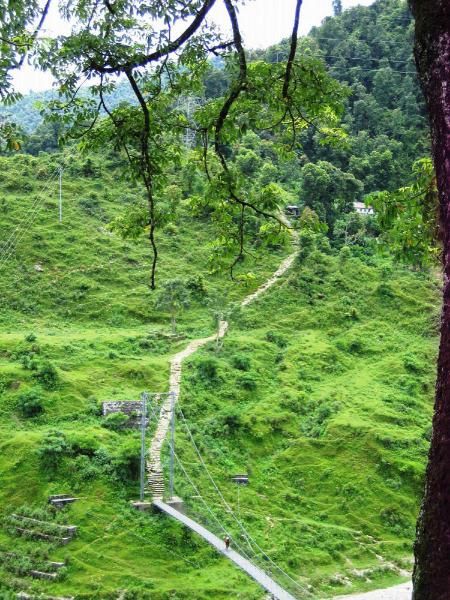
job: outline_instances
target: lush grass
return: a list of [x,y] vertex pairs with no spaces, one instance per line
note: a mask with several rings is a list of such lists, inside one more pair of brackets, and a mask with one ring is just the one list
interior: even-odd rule
[[[209,348],[194,356],[186,375],[181,405],[204,457],[230,504],[237,510],[237,492],[229,477],[243,471],[250,474],[250,486],[240,489],[240,515],[254,537],[267,553],[304,584],[309,584],[318,597],[348,589],[368,589],[399,581],[410,568],[412,546],[430,430],[436,346],[437,299],[438,287],[429,276],[394,265],[388,258],[368,256],[346,258],[316,252],[298,262],[290,276],[258,302],[236,315],[221,353]],[[190,474],[212,506],[219,502],[186,437],[183,425],[179,423],[179,450]],[[179,472],[179,492],[187,498],[195,494]],[[232,519],[225,520],[226,525],[238,537],[239,529]],[[190,502],[198,512],[205,510],[194,497]]]
[[[0,581],[13,588],[98,598],[117,598],[117,590],[128,590],[134,599],[143,589],[154,598],[191,598],[230,597],[230,585],[250,597],[261,597],[257,586],[180,527],[158,516],[139,516],[127,506],[138,494],[137,468],[139,434],[104,428],[98,409],[103,400],[139,398],[142,390],[167,391],[169,358],[193,337],[212,334],[218,295],[227,304],[245,296],[272,272],[287,249],[264,253],[242,265],[241,272],[253,271],[255,278],[249,285],[234,284],[227,275],[210,275],[208,261],[208,245],[214,234],[207,218],[195,221],[182,206],[174,225],[160,235],[161,260],[158,271],[158,286],[168,279],[204,276],[205,297],[194,297],[189,308],[178,316],[178,336],[171,336],[169,315],[155,308],[155,294],[148,289],[150,253],[145,235],[135,241],[125,241],[108,231],[106,224],[133,202],[140,191],[119,180],[111,167],[94,158],[95,174],[83,175],[86,165],[80,158],[71,162],[64,175],[64,220],[58,224],[56,179],[45,193],[42,206],[33,224],[18,231],[24,232],[0,271],[2,294],[0,312],[0,478],[0,514],[5,516],[24,505],[43,506],[51,493],[73,493],[82,498],[66,512],[68,521],[79,526],[79,537],[65,548],[50,555],[69,558],[68,575],[58,584],[25,579],[0,569]],[[28,219],[34,200],[59,162],[57,156],[29,157],[0,158],[4,176],[0,185],[0,231],[4,241]],[[0,547],[19,548],[24,554],[43,545],[1,534]],[[31,391],[37,399],[41,410],[32,418],[24,416],[21,405]],[[51,466],[38,451],[50,445]],[[50,364],[55,370],[54,380],[47,381],[45,367]],[[53,452],[56,443],[61,452]]]
[[[387,584],[401,578],[389,563],[408,567],[429,433],[436,344],[438,289],[431,277],[393,265],[388,257],[314,252],[298,261],[291,273],[255,304],[232,314],[230,331],[220,351],[212,346],[198,353],[186,367],[181,404],[201,451],[230,504],[237,510],[237,491],[230,481],[230,474],[249,472],[250,485],[240,490],[239,513],[252,535],[273,559],[318,596],[341,591],[346,580],[357,590]],[[239,269],[256,273],[251,285],[235,284],[226,276],[208,274],[208,243],[214,236],[207,218],[193,219],[184,205],[174,225],[160,235],[159,281],[202,273],[207,292],[179,316],[178,336],[170,336],[169,315],[155,309],[154,294],[148,290],[149,252],[146,238],[126,242],[105,227],[140,192],[117,180],[112,166],[94,159],[94,170],[77,158],[66,171],[64,187],[64,222],[58,224],[56,186],[48,192],[43,209],[0,271],[2,294],[0,313],[0,512],[3,517],[25,505],[43,506],[49,494],[74,493],[81,499],[64,512],[65,522],[79,526],[79,535],[68,547],[51,549],[51,559],[68,558],[67,576],[56,584],[20,577],[0,566],[0,582],[9,588],[88,598],[117,598],[118,590],[128,590],[128,598],[262,598],[261,590],[197,538],[162,516],[136,514],[128,505],[137,496],[139,434],[105,427],[98,411],[102,400],[137,399],[143,390],[167,390],[169,358],[191,339],[212,333],[214,326],[211,302],[222,309],[249,293],[272,272],[290,249],[262,250]],[[1,159],[4,176],[0,186],[0,228],[3,240],[27,217],[35,193],[59,159],[46,157]],[[205,498],[238,545],[244,541],[213,491],[179,420],[176,439],[180,457]],[[196,514],[212,519],[178,471],[175,487]],[[46,545],[16,537],[0,532],[0,546],[25,554]],[[31,398],[38,407],[34,417],[24,415]]]

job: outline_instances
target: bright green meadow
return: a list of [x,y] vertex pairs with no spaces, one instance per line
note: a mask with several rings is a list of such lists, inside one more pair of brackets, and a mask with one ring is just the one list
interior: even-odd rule
[[[57,178],[46,188],[60,156],[44,154],[37,158],[24,155],[0,159],[1,284],[0,335],[0,515],[4,521],[0,534],[2,599],[19,592],[81,598],[221,599],[229,598],[263,599],[262,590],[197,537],[160,514],[141,514],[129,507],[139,491],[139,433],[100,415],[103,400],[138,400],[142,391],[168,391],[169,358],[193,339],[214,333],[216,312],[230,312],[230,330],[220,347],[211,343],[185,363],[180,406],[203,459],[230,506],[265,553],[318,598],[388,585],[406,579],[410,570],[415,521],[419,505],[430,430],[438,320],[439,280],[435,275],[405,268],[371,247],[332,248],[322,239],[302,251],[288,274],[250,307],[240,309],[237,302],[258,287],[291,251],[293,247],[255,248],[238,271],[255,275],[244,284],[232,281],[228,273],[210,274],[208,244],[215,236],[207,215],[193,219],[185,199],[174,222],[159,234],[158,286],[168,279],[183,278],[191,290],[191,305],[178,315],[177,333],[172,336],[168,312],[155,308],[155,293],[148,288],[150,251],[146,237],[125,241],[106,226],[140,193],[98,158],[72,160],[63,178],[63,223],[58,222]],[[186,502],[189,511],[207,524],[217,517],[237,546],[247,547],[237,523],[224,508],[194,450],[180,412],[176,432],[177,453],[195,488],[176,467],[175,490]],[[63,547],[17,535],[9,520],[12,512],[79,527],[76,538]],[[65,571],[56,582],[29,578],[29,566],[50,560],[67,560]],[[80,500],[55,515],[46,507],[49,494],[75,494]],[[238,489],[229,478],[238,473],[248,473],[250,485]],[[17,226],[22,234],[13,248],[4,245]],[[273,565],[261,556],[261,564],[270,571]]]

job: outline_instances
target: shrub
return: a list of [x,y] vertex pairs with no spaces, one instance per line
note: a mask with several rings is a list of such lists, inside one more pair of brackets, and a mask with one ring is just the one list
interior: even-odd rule
[[200,299],[205,298],[208,294],[207,283],[203,275],[199,274],[188,278],[186,282],[186,287],[192,294],[195,298]]
[[25,336],[25,341],[31,343],[35,342],[37,340],[37,336],[32,332],[31,332]]
[[70,454],[70,447],[63,433],[56,431],[50,431],[42,441],[41,445],[37,452],[44,470],[50,472],[55,472],[59,467],[64,457]]
[[94,396],[89,396],[87,399],[87,408],[86,410],[89,415],[96,416],[101,416],[102,414],[102,405],[98,402],[96,397]]
[[26,370],[36,371],[38,368],[38,363],[33,352],[29,353],[26,353],[22,355],[21,361],[22,367]]
[[123,413],[119,412],[117,413],[112,413],[106,416],[103,420],[102,425],[107,428],[114,431],[118,431],[124,428],[124,426],[129,422],[129,417]]
[[376,290],[376,294],[382,299],[387,300],[394,298],[395,298],[395,294],[392,288],[388,283],[383,282],[378,285],[378,286]]
[[426,370],[425,366],[420,360],[417,356],[408,353],[404,355],[403,360],[404,365],[406,370],[413,373],[421,373]]
[[173,236],[177,235],[179,230],[176,224],[172,222],[169,222],[164,228],[164,233],[168,235]]
[[45,362],[47,363],[43,363],[39,369],[33,376],[45,389],[49,390],[53,390],[57,388],[59,381],[59,376],[57,371],[53,364],[49,362]]
[[85,481],[94,479],[100,475],[101,471],[100,466],[93,461],[86,455],[79,455],[70,461],[70,468],[73,473],[74,478],[78,481]]
[[197,370],[199,375],[202,380],[213,381],[217,380],[218,376],[218,361],[212,358],[201,359],[197,364]]
[[398,534],[409,534],[408,530],[412,530],[412,525],[406,516],[399,511],[396,507],[387,507],[380,512],[380,518],[383,523],[388,527]]
[[285,338],[282,335],[272,331],[268,331],[266,335],[266,340],[272,343],[274,343],[280,348],[284,348],[287,346],[287,342]]
[[254,391],[257,387],[257,383],[254,377],[250,374],[247,374],[242,376],[242,377],[238,379],[238,385],[242,388],[248,391]]
[[232,359],[232,363],[233,367],[239,370],[244,371],[249,371],[251,367],[251,363],[250,358],[243,354],[235,354]]
[[239,430],[242,426],[242,421],[240,413],[234,408],[231,408],[221,415],[220,419],[222,422],[226,433],[230,434],[234,433]]
[[123,481],[138,479],[139,473],[140,460],[139,441],[135,439],[131,439],[124,442],[118,449],[112,461],[117,477]]
[[29,418],[37,416],[43,412],[44,408],[42,403],[42,399],[39,391],[32,389],[20,395],[18,400],[17,407],[18,410],[21,415],[26,418]]
[[340,251],[339,254],[339,263],[342,265],[346,263],[351,257],[352,256],[350,247],[348,246],[343,246]]

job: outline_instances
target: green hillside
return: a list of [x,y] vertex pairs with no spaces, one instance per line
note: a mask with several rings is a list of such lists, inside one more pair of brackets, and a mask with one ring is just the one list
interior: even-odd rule
[[[167,392],[171,358],[193,340],[215,334],[218,318],[230,321],[224,340],[206,345],[185,362],[176,425],[175,493],[185,501],[186,511],[218,535],[231,534],[232,547],[243,552],[299,598],[319,599],[396,584],[410,577],[413,543],[430,435],[438,333],[441,284],[438,272],[399,264],[381,241],[378,219],[355,214],[353,202],[376,190],[392,190],[409,183],[412,162],[428,153],[424,112],[412,66],[411,19],[403,0],[379,0],[369,7],[357,7],[327,20],[299,43],[299,51],[324,59],[331,74],[348,87],[339,140],[325,146],[315,126],[300,128],[296,146],[288,150],[271,131],[252,132],[243,118],[240,132],[225,148],[231,170],[238,173],[245,199],[267,195],[268,207],[297,204],[302,217],[295,221],[296,234],[283,238],[252,214],[239,231],[239,215],[196,168],[205,158],[195,148],[181,152],[179,163],[168,165],[155,191],[160,218],[156,234],[159,254],[156,291],[149,290],[152,253],[143,222],[147,202],[140,185],[124,179],[123,160],[115,150],[81,155],[71,146],[57,151],[57,123],[41,125],[31,96],[6,110],[26,132],[21,152],[0,157],[0,599],[10,600],[22,591],[34,598],[71,597],[78,600],[266,599],[267,595],[250,579],[200,539],[163,515],[138,512],[129,504],[139,496],[140,432],[124,427],[122,415],[102,416],[103,401],[139,400],[143,391]],[[231,67],[218,59],[204,75],[204,96],[211,101],[222,94]],[[298,255],[289,271],[255,302],[243,308],[239,304],[269,278],[294,248]],[[288,46],[282,41],[278,46],[249,54],[249,60],[280,61]],[[49,495],[75,495],[75,502],[59,512],[48,506]],[[55,581],[31,576],[32,571],[47,572],[64,562]],[[59,543],[66,526],[77,526],[77,534],[66,546]],[[173,316],[168,303],[169,283],[179,292]],[[59,166],[63,165],[61,223],[58,218]],[[128,99],[124,86],[118,86],[113,104]],[[231,479],[238,474],[249,476],[249,484],[238,487]],[[169,443],[163,449],[165,475],[170,473]],[[244,239],[246,256],[229,269]],[[154,414],[149,423],[148,442],[155,430]],[[140,234],[121,238],[119,229]]]
[[[210,469],[237,511],[237,494],[229,475],[245,472],[250,474],[250,485],[240,491],[240,516],[262,547],[289,572],[296,573],[321,597],[364,588],[371,589],[406,578],[411,567],[412,547],[430,431],[436,346],[438,285],[428,276],[403,269],[387,258],[350,254],[345,247],[338,255],[316,250],[301,258],[285,281],[261,300],[236,316],[222,352],[218,355],[211,348],[200,353],[191,362],[182,397],[182,408]],[[180,434],[186,438],[182,453],[205,496],[218,501],[189,444],[183,423],[179,424]],[[194,493],[180,475],[180,495],[187,498]],[[228,526],[241,533],[231,519]],[[195,508],[201,512],[202,506],[194,499]]]
[[[261,250],[240,269],[256,273],[251,285],[236,284],[226,275],[208,275],[208,239],[213,239],[207,217],[194,220],[185,207],[161,237],[160,283],[175,276],[191,279],[198,298],[180,315],[177,335],[171,336],[169,314],[156,309],[154,297],[148,288],[148,240],[124,241],[105,226],[137,191],[116,179],[113,166],[93,158],[73,160],[63,179],[63,223],[58,222],[56,178],[48,187],[43,204],[8,258],[3,244],[1,276],[2,294],[0,341],[1,422],[0,509],[4,521],[0,549],[19,554],[1,565],[1,581],[7,588],[91,598],[116,598],[119,590],[128,590],[130,598],[262,598],[255,585],[196,538],[161,516],[137,514],[128,505],[138,494],[139,435],[99,416],[100,402],[113,399],[138,399],[142,390],[167,390],[169,358],[191,339],[213,333],[213,305],[231,306],[269,276],[290,249]],[[286,278],[250,307],[232,312],[231,328],[219,352],[214,344],[194,357],[186,370],[181,406],[201,452],[229,502],[260,546],[293,577],[317,594],[340,590],[349,581],[355,590],[401,579],[400,569],[408,568],[429,432],[434,370],[438,285],[431,276],[395,265],[389,257],[375,254],[371,244],[333,250],[321,235],[304,244],[295,266]],[[38,158],[24,156],[2,159],[2,240],[28,221],[42,185],[58,161],[57,155]],[[9,516],[14,512],[43,519],[48,495],[72,493],[81,499],[60,514],[59,520],[79,527],[78,537],[63,549],[14,536]],[[239,533],[223,511],[191,446],[180,417],[176,436],[179,455],[213,510],[239,541]],[[58,583],[33,580],[23,574],[31,551],[35,561],[68,559],[67,573]],[[180,471],[176,474],[176,491],[201,518],[211,519]],[[238,508],[236,490],[228,478],[237,472],[249,472],[250,486],[241,490]]]
[[[168,591],[184,589],[176,597],[228,597],[228,581],[252,594],[255,588],[251,582],[179,528],[158,518],[146,519],[128,508],[128,501],[138,496],[138,435],[104,428],[98,411],[102,400],[138,399],[144,389],[159,391],[167,390],[169,357],[194,337],[214,332],[214,303],[208,306],[206,296],[213,301],[219,289],[228,303],[245,295],[274,270],[286,250],[272,251],[247,262],[242,269],[254,271],[255,279],[249,287],[232,283],[228,276],[208,275],[208,240],[213,239],[207,220],[197,222],[181,207],[177,221],[161,238],[160,282],[181,275],[194,289],[192,305],[180,316],[177,335],[171,336],[169,315],[155,309],[155,298],[148,289],[148,240],[125,242],[104,227],[138,193],[126,183],[119,183],[113,171],[102,167],[100,159],[93,159],[95,175],[82,177],[85,161],[72,161],[65,171],[63,187],[63,223],[58,222],[58,183],[47,179],[60,159],[54,155],[37,159],[27,156],[2,159],[1,228],[4,243],[18,226],[21,235],[11,254],[2,245],[0,334],[1,436],[1,472],[0,510],[2,518],[22,508],[44,507],[49,494],[72,493],[81,497],[64,518],[81,527],[79,537],[66,550],[51,552],[51,557],[70,557],[67,579],[57,584],[34,583],[2,568],[0,581],[15,588],[49,589],[49,593],[77,593],[77,597],[106,597],[119,589],[154,589],[151,598],[175,597]],[[38,546],[0,533],[0,549],[18,548],[21,555]],[[41,188],[46,191],[33,223],[28,222],[37,198],[42,198]],[[197,565],[204,564],[204,576],[199,577]]]

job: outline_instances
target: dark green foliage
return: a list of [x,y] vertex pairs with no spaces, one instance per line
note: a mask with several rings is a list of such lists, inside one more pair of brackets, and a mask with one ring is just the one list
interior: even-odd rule
[[64,458],[70,454],[71,449],[64,434],[58,431],[49,431],[42,440],[37,452],[43,469],[50,474],[54,473],[60,466]]
[[304,205],[314,211],[322,221],[328,225],[330,234],[333,230],[335,221],[340,215],[351,212],[353,208],[353,202],[360,199],[363,189],[363,184],[350,173],[345,173],[330,163],[321,160],[316,163],[308,163],[301,170],[302,186],[302,200]]
[[23,393],[19,395],[17,405],[17,409],[23,417],[28,418],[37,416],[43,412],[44,410],[42,395],[38,389],[32,389],[27,392]]
[[247,391],[252,391],[256,390],[257,386],[257,382],[254,376],[253,375],[248,373],[249,374],[243,375],[237,379],[237,384],[243,389]]
[[219,364],[217,360],[213,358],[205,358],[198,361],[196,366],[198,374],[201,380],[211,383],[218,380],[218,366]]
[[266,339],[270,342],[275,344],[280,348],[285,348],[287,345],[287,341],[284,336],[275,331],[269,330],[266,334]]
[[43,386],[46,390],[55,390],[58,386],[60,380],[57,369],[51,362],[48,361],[43,363],[33,375],[34,379]]
[[119,479],[124,481],[131,480],[136,481],[138,477],[140,460],[139,462],[140,453],[139,451],[140,445],[138,439],[131,439],[123,442],[118,448],[111,461]]
[[187,278],[186,283],[186,288],[190,291],[194,298],[198,300],[202,300],[207,297],[208,293],[207,283],[204,277],[200,274]]
[[[249,371],[251,368],[251,361],[249,357],[244,354],[236,354],[232,359],[232,363],[233,367],[239,370],[244,371]],[[274,340],[270,340],[268,341],[272,341]]]
[[129,418],[126,414],[118,412],[119,413],[113,413],[106,416],[102,421],[103,426],[114,431],[118,431],[122,429],[126,425],[129,420]]

